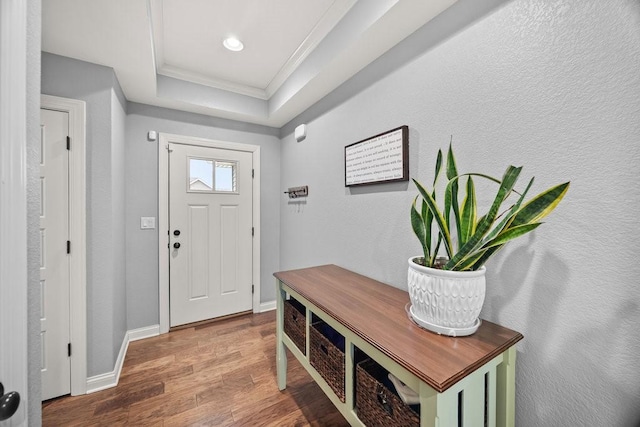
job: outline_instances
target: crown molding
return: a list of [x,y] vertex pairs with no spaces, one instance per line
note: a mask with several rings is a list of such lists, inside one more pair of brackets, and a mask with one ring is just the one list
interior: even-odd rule
[[155,61],[156,73],[165,76],[249,96],[263,100],[268,100],[286,81],[322,41],[354,5],[357,0],[337,0],[328,9],[309,34],[276,74],[265,88],[261,88],[243,84],[191,71],[165,62],[164,47],[163,18],[163,0],[148,0],[148,5],[153,51]]

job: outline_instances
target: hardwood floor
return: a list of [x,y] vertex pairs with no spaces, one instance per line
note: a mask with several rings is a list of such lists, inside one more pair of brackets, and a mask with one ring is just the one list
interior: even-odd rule
[[348,426],[346,421],[295,358],[289,354],[287,389],[282,392],[278,390],[275,371],[275,311],[245,316],[180,330],[144,340],[132,342],[129,346],[118,386],[104,391],[82,396],[64,397],[43,402],[43,426],[104,426],[125,425],[150,426]]

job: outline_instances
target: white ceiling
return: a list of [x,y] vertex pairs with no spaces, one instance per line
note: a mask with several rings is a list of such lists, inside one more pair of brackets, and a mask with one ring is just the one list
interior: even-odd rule
[[[141,103],[270,126],[281,127],[448,7],[456,0],[114,0],[44,0],[42,4],[42,51],[112,67],[128,100]],[[222,39],[233,34],[243,41],[245,48],[242,52],[230,52],[223,48]]]

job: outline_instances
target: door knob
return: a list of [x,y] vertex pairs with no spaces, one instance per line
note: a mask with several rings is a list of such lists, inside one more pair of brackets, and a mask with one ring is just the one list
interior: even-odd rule
[[20,397],[19,393],[14,391],[4,394],[4,388],[1,382],[0,384],[0,421],[3,421],[13,416],[17,410],[20,402]]
[[175,242],[173,245],[173,246],[175,249],[179,249],[181,245],[180,244],[179,242]]

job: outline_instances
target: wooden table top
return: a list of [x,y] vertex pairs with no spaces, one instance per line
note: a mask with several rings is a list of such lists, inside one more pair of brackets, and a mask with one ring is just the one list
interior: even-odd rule
[[334,265],[321,266],[275,273],[275,277],[338,321],[358,336],[376,348],[439,392],[442,392],[503,352],[523,338],[522,334],[485,320],[472,336],[453,338],[436,334],[421,328],[408,318],[405,307],[410,300],[407,292]]

